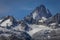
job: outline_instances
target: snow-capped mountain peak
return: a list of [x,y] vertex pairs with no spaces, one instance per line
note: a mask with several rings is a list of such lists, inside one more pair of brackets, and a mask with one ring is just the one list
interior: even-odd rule
[[7,16],[2,19],[4,20],[1,20],[0,25],[1,26],[10,26],[16,23],[13,22],[17,22],[16,21],[13,16]]
[[52,16],[49,10],[47,10],[47,8],[43,5],[41,5],[37,7],[32,13],[33,20],[34,19],[38,20],[41,19],[43,17],[48,18]]
[[10,19],[7,20],[3,22],[2,22],[0,26],[6,26],[4,27],[8,26],[11,26],[12,25],[12,21],[11,23]]

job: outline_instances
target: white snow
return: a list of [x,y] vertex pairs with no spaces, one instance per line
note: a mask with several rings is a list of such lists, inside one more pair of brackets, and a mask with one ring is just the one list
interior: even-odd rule
[[48,19],[44,17],[43,16],[41,20],[39,20],[39,22],[43,22],[47,20]]
[[6,20],[0,24],[2,25],[0,26],[5,26],[6,28],[7,25],[10,26],[12,25],[12,23],[10,19]]
[[34,12],[33,15],[33,19],[35,19],[38,14],[36,13],[38,12]]
[[43,17],[42,18],[44,21],[48,19],[44,17]]
[[3,36],[8,37],[12,35],[10,34],[8,34],[4,33],[0,35],[1,36]]
[[31,31],[27,32],[30,36],[31,36],[36,33],[42,30],[50,30],[52,29],[44,25],[31,25],[29,26],[33,29]]
[[20,31],[24,31],[24,27],[20,26],[22,25],[20,24],[14,28],[12,29],[15,30]]
[[57,25],[60,26],[60,24]]
[[50,38],[52,37],[48,35],[49,40]]
[[48,9],[47,8],[46,12],[49,13]]
[[2,20],[4,19],[0,19],[0,23]]
[[49,25],[56,25],[56,23],[52,23]]
[[6,32],[7,31],[11,31],[6,28],[4,28],[0,27],[0,31]]
[[39,20],[39,22],[43,22],[43,20]]
[[[31,28],[33,29],[28,32],[27,33],[31,36],[38,32],[40,32],[42,30],[53,30],[45,25],[41,25],[31,24],[26,24]],[[12,28],[12,30],[11,29],[7,30],[9,29],[0,27],[0,31],[7,32],[5,31],[9,31],[10,33],[10,31],[14,32],[15,31],[11,31],[13,30],[20,31],[25,31],[24,28],[26,27],[22,27],[20,23],[19,25]],[[12,25],[12,23],[10,19],[6,20],[5,21],[1,23],[1,27],[2,26],[6,27],[7,25],[10,26]],[[42,22],[48,19],[44,17],[43,16],[41,20],[38,21],[40,22]],[[33,15],[34,20],[37,15],[36,11]],[[52,25],[56,25],[56,23],[51,23],[53,24],[49,24]],[[8,34],[3,34],[6,36]],[[19,34],[18,32],[17,34]],[[49,35],[48,37],[50,37]]]

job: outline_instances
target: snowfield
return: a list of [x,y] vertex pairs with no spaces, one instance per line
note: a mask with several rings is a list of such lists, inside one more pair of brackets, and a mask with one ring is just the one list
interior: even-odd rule
[[5,26],[11,26],[12,24],[11,20],[9,19],[1,23],[1,26],[7,27]]
[[33,29],[31,31],[27,32],[30,36],[31,36],[36,33],[42,30],[52,30],[52,29],[44,25],[38,25],[32,24],[34,25],[28,25]]

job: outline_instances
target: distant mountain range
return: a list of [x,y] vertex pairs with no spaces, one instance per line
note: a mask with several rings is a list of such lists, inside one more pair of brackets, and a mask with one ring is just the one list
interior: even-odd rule
[[16,19],[12,16],[6,16],[0,19],[0,40],[60,40],[60,13],[58,13],[55,15],[53,17],[49,9],[48,9],[43,5],[39,5],[41,6],[35,7],[37,8],[33,10],[30,14],[31,15],[27,15],[26,18],[25,16],[23,20],[18,20]]

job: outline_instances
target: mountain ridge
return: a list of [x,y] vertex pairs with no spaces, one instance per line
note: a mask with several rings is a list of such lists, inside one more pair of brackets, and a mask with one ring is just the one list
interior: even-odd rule
[[[47,9],[44,5],[40,5],[40,6],[36,7],[36,9],[32,11],[30,15],[28,15],[26,17],[25,16],[23,20],[19,20],[18,22],[13,16],[10,16],[9,15],[1,19],[0,19],[0,33],[1,33],[1,35],[9,35],[10,36],[11,33],[15,37],[19,38],[15,40],[21,40],[19,39],[20,38],[22,37],[23,40],[25,39],[25,40],[30,40],[35,38],[35,40],[37,40],[37,38],[34,37],[37,37],[38,36],[38,37],[43,37],[43,40],[46,35],[46,38],[51,38],[51,35],[50,34],[52,34],[54,32],[56,33],[58,29],[59,30],[58,28],[60,27],[60,13],[57,13],[56,15],[52,16],[51,12],[49,11],[49,9]],[[54,35],[60,34],[58,33]],[[39,40],[41,39],[39,38]],[[21,34],[19,35],[19,34]],[[15,35],[17,35],[15,36]],[[60,32],[60,31],[59,31]],[[14,34],[14,35],[13,34]],[[38,35],[37,35],[38,34]],[[40,35],[39,34],[40,34]],[[48,34],[49,34],[49,35]],[[60,36],[60,35],[59,35]],[[13,40],[14,40],[14,39]],[[42,39],[41,40],[42,40]]]

